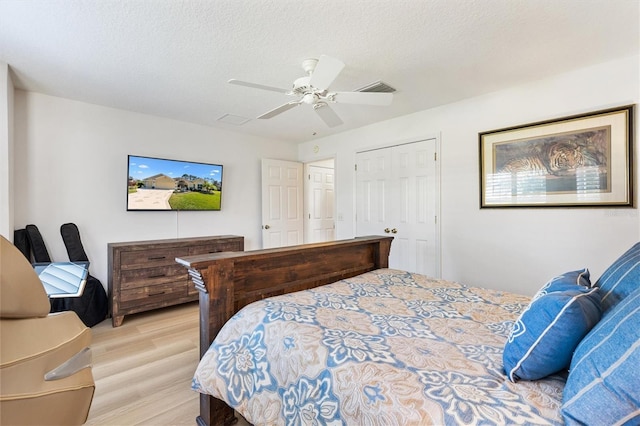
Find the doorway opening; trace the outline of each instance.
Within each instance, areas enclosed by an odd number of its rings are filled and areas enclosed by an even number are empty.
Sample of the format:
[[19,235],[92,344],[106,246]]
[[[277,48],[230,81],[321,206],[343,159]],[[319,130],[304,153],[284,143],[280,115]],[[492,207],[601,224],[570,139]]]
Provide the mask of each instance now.
[[330,241],[335,240],[335,158],[305,163],[268,159],[262,159],[262,248],[272,248],[306,243]]

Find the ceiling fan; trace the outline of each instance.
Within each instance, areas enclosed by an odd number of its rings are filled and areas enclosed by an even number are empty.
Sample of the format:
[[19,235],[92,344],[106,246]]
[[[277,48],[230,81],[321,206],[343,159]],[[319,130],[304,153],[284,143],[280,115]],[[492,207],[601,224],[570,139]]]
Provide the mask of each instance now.
[[268,119],[304,103],[311,105],[318,115],[330,128],[343,124],[339,116],[329,107],[329,103],[361,104],[368,105],[389,105],[393,97],[392,93],[366,92],[336,92],[328,90],[330,85],[344,68],[345,64],[339,60],[322,54],[319,59],[307,59],[302,62],[302,68],[308,75],[294,80],[292,89],[286,89],[232,79],[227,83],[283,93],[289,96],[294,96],[299,98],[286,103],[257,117],[259,119]]

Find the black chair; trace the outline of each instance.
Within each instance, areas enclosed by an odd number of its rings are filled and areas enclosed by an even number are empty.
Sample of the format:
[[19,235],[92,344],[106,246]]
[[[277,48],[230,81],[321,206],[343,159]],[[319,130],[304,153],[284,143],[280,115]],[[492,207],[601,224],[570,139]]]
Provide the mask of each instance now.
[[[92,327],[105,319],[108,312],[108,300],[104,288],[98,279],[89,274],[82,296],[77,297],[55,298],[50,298],[51,312],[74,311],[87,327]],[[77,226],[72,223],[62,224],[60,230],[70,261],[89,261],[82,244]],[[34,262],[52,262],[42,237],[36,225],[29,224],[25,228]],[[31,256],[26,255],[27,259],[31,260]]]
[[[25,227],[34,262],[43,263],[50,263],[51,259],[41,234],[39,230],[36,225],[30,224]],[[29,255],[26,257],[30,259]]]
[[19,229],[14,231],[14,244],[25,257],[31,262],[31,247],[29,241],[28,235],[26,229]]
[[[78,315],[88,327],[98,324],[106,318],[108,311],[108,299],[102,283],[89,273],[82,297],[77,298],[62,298],[65,310],[74,310]],[[80,238],[78,227],[73,223],[66,223],[61,226],[60,232],[68,254],[69,260],[73,262],[82,261],[89,261]]]

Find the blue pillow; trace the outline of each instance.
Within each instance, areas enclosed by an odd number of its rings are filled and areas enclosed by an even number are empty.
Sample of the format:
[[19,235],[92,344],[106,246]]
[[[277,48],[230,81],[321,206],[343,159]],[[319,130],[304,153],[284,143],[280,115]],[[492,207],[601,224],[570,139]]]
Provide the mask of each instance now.
[[540,289],[533,298],[534,300],[545,294],[556,291],[562,291],[572,287],[567,287],[567,285],[578,285],[589,288],[592,287],[590,280],[590,273],[587,267],[579,270],[568,272],[553,278]]
[[520,379],[529,380],[536,380],[557,372],[569,366],[573,352],[580,341],[600,319],[601,313],[599,288],[576,285],[575,277],[578,270],[553,279],[538,292],[530,304],[515,323],[505,346],[503,354],[503,368],[509,379],[514,382]]
[[608,268],[605,271],[595,284],[602,289],[602,304],[603,312],[606,312],[628,295],[640,286],[640,241],[623,254]]
[[584,424],[626,424],[640,424],[640,287],[614,307],[591,331],[578,346],[573,357],[563,395],[562,414],[567,425]]

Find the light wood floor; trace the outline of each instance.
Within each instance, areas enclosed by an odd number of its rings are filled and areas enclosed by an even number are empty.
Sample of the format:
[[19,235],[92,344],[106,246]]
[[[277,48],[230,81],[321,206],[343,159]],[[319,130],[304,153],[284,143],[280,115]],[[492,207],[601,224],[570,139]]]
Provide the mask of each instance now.
[[92,328],[93,375],[97,386],[86,425],[109,425],[118,426],[141,425],[195,425],[195,419],[199,412],[198,394],[190,389],[191,378],[199,360],[198,307],[198,302],[125,317],[122,327],[112,328],[110,318]]

